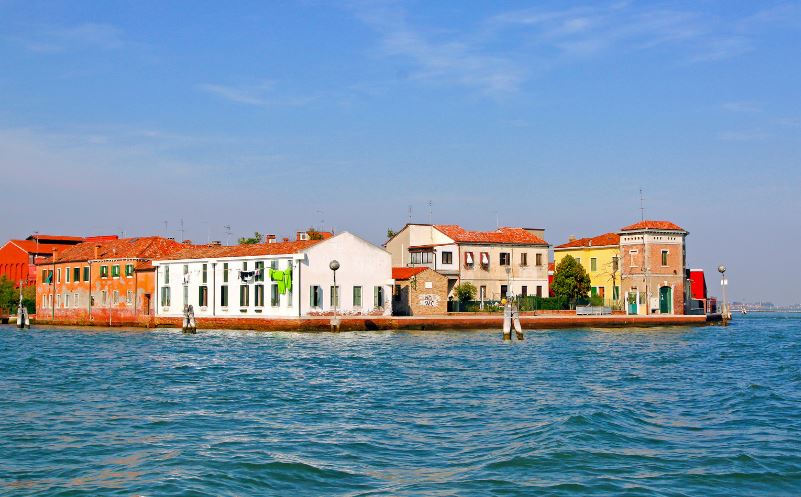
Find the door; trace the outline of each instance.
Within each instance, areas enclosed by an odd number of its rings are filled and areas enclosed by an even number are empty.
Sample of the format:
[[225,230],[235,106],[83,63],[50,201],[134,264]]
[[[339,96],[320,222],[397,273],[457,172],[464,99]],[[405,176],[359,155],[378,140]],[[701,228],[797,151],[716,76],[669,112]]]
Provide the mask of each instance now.
[[147,294],[144,294],[143,304],[143,308],[144,314],[149,315],[150,315],[151,311],[151,296],[149,293],[145,293]]
[[637,299],[638,297],[636,293],[627,293],[628,307],[628,314],[632,315],[636,315],[638,313],[637,304]]
[[659,306],[661,314],[671,314],[672,294],[672,289],[669,287],[661,287],[659,291]]

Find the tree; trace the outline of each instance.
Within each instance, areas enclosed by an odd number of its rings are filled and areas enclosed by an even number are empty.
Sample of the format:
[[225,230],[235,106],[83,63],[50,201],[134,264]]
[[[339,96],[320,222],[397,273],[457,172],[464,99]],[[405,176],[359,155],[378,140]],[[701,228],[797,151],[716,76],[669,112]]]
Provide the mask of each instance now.
[[254,232],[254,237],[243,237],[239,238],[238,243],[241,245],[252,244],[256,244],[261,243],[263,239],[263,235],[258,232]]
[[454,292],[460,302],[466,302],[474,300],[477,292],[476,286],[469,282],[464,282],[454,287]]
[[311,227],[307,229],[307,234],[309,238],[309,240],[323,240],[323,234],[312,227]]
[[0,308],[2,308],[13,312],[19,300],[19,293],[14,287],[14,282],[9,279],[4,275],[0,277]]
[[556,267],[552,286],[556,297],[561,297],[573,300],[580,298],[586,298],[590,290],[591,284],[589,276],[580,263],[570,255],[566,255]]
[[397,235],[397,232],[393,230],[390,228],[388,228],[387,231],[387,239],[390,239]]

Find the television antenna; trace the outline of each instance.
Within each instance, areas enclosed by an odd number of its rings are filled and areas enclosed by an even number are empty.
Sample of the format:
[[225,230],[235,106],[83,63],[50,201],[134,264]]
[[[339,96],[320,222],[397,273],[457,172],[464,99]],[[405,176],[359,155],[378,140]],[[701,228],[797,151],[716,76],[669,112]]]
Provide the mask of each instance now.
[[644,202],[644,196],[643,189],[641,186],[639,190],[640,196],[640,205],[641,217],[641,221],[644,221],[644,209],[645,211]]
[[230,245],[230,237],[232,233],[230,225],[224,225],[226,237],[226,245]]

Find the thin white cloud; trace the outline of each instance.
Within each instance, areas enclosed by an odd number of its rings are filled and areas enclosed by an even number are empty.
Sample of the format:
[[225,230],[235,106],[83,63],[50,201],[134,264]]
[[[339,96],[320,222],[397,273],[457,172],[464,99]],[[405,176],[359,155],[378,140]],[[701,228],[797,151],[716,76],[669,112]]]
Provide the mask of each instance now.
[[746,101],[729,101],[731,102],[726,102],[721,105],[722,109],[730,112],[741,113],[757,113],[762,111],[760,105],[754,102]]
[[726,131],[718,133],[717,138],[722,141],[743,142],[765,141],[770,138],[770,134],[760,130],[742,130],[738,131]]
[[240,104],[261,107],[284,106],[300,106],[305,105],[317,99],[317,96],[294,96],[278,95],[275,90],[276,84],[272,81],[263,81],[258,84],[237,86],[216,84],[201,84],[196,87],[203,92],[209,93],[226,100]]
[[111,50],[121,48],[124,44],[121,30],[111,24],[93,23],[85,23],[77,25],[64,27],[41,27],[33,29],[30,34],[15,37],[18,41],[30,51],[46,53],[60,52],[85,49],[94,49]]

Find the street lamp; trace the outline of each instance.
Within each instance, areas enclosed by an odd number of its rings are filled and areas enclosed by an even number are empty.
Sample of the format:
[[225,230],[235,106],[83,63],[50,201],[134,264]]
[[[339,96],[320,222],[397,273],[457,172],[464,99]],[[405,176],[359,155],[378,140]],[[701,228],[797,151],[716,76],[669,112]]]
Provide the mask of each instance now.
[[726,278],[725,273],[727,269],[725,265],[719,265],[718,270],[721,274],[721,283],[723,299],[723,310],[722,315],[724,324],[730,317],[728,310],[727,298],[726,289],[728,283]]
[[331,325],[332,329],[339,330],[339,321],[337,315],[337,311],[339,296],[338,288],[336,282],[336,272],[340,267],[340,263],[336,260],[331,260],[328,267],[332,270],[333,276],[333,291],[332,295],[334,310],[334,316],[331,321]]

